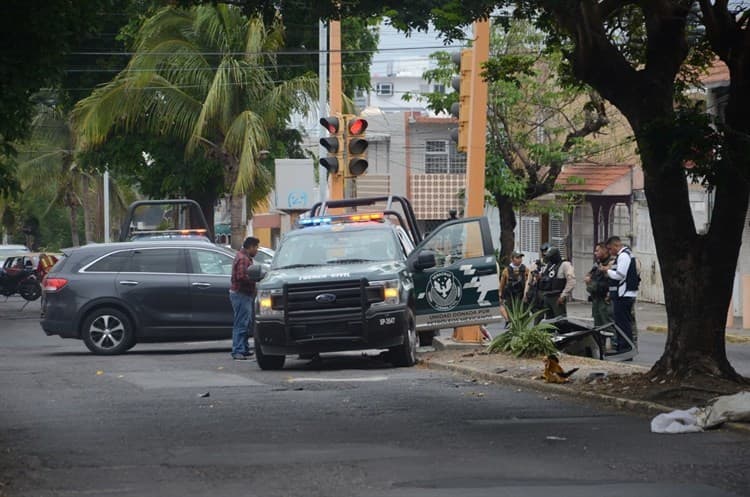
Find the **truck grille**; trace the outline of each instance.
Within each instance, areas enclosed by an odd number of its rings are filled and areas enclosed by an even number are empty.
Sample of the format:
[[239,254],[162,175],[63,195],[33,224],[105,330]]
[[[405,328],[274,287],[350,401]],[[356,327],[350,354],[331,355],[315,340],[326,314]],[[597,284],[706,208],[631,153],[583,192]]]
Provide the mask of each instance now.
[[365,279],[340,281],[291,284],[285,286],[283,303],[289,322],[311,325],[316,324],[322,324],[331,319],[340,320],[362,320],[364,313],[373,302],[383,301],[382,289],[378,287],[369,287]]

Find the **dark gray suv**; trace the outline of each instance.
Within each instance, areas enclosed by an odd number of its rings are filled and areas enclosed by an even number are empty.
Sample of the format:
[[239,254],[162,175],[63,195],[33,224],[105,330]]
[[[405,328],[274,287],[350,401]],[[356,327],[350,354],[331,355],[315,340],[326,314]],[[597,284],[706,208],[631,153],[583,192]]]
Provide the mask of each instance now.
[[97,354],[117,354],[125,352],[139,342],[193,341],[231,338],[233,313],[228,294],[234,252],[210,243],[198,241],[145,241],[91,245],[65,250],[61,259],[44,279],[41,325],[47,335],[58,335],[63,338],[81,339],[91,351]]

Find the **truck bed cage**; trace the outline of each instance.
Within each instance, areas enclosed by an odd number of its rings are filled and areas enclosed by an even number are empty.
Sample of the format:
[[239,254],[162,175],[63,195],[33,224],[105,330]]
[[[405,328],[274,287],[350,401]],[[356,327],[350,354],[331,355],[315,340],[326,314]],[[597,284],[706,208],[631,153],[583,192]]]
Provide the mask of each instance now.
[[[133,222],[137,208],[145,206],[172,205],[182,206],[189,208],[190,216],[195,215],[197,224],[202,224],[197,228],[205,230],[205,235],[213,242],[213,229],[209,226],[204,214],[199,205],[196,201],[189,199],[153,199],[151,200],[141,200],[131,203],[128,209],[120,231],[119,240],[121,242],[127,241],[133,231]],[[165,232],[169,231],[174,233],[175,229],[169,230],[135,230],[142,232],[148,231],[154,233],[161,231]],[[181,228],[188,229],[195,228],[195,226]]]
[[[340,208],[351,207],[356,211],[356,207],[371,206],[382,201],[386,203],[386,208],[382,211],[384,215],[392,215],[396,217],[401,225],[407,230],[415,244],[421,242],[422,236],[419,230],[414,212],[410,202],[406,197],[393,195],[391,196],[371,197],[351,199],[333,200],[329,200],[315,203],[310,210],[310,215],[314,217],[327,214],[329,208]],[[400,205],[403,215],[394,209],[394,201]],[[403,221],[405,216],[406,222]]]

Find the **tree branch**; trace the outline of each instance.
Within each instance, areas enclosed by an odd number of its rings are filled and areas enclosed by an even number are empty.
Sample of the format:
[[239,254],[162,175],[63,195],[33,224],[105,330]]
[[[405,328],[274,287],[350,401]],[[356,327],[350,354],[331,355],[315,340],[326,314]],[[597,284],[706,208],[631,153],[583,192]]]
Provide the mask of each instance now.
[[572,2],[546,0],[541,2],[544,8],[550,12],[565,33],[570,36],[574,43],[574,48],[569,56],[576,77],[600,91],[602,96],[624,111],[628,109],[636,109],[644,94],[641,89],[646,83],[643,77],[635,69],[608,37],[605,31],[604,13],[610,15],[614,8],[633,3],[629,0],[597,2],[593,0],[583,0]]
[[[594,108],[592,113],[591,109],[587,111],[584,125],[579,129],[568,133],[562,149],[567,152],[573,147],[577,138],[581,138],[598,131],[609,123],[604,102],[600,96],[592,92],[591,95],[590,106]],[[595,116],[591,114],[595,112]]]
[[699,0],[699,2],[703,16],[703,22],[706,29],[706,33],[711,46],[722,61],[727,62],[730,56],[732,45],[732,39],[735,26],[735,22],[728,10],[728,0],[716,0],[712,6],[711,0]]
[[646,63],[645,71],[650,79],[656,84],[667,84],[672,85],[689,51],[685,33],[689,8],[679,2],[664,0],[657,1],[651,0],[642,0],[641,7],[644,13],[647,34]]

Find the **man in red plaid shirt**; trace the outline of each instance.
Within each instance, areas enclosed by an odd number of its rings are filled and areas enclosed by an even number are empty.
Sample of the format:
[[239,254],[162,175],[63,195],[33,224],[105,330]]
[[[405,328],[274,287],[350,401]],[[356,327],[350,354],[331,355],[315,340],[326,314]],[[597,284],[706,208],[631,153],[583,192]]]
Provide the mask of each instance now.
[[237,253],[233,262],[230,292],[230,299],[234,313],[234,319],[231,357],[235,360],[245,360],[253,353],[249,350],[248,337],[253,317],[253,303],[256,289],[255,282],[248,279],[247,270],[253,263],[252,258],[257,254],[260,240],[254,237],[249,237],[244,240],[242,247]]

